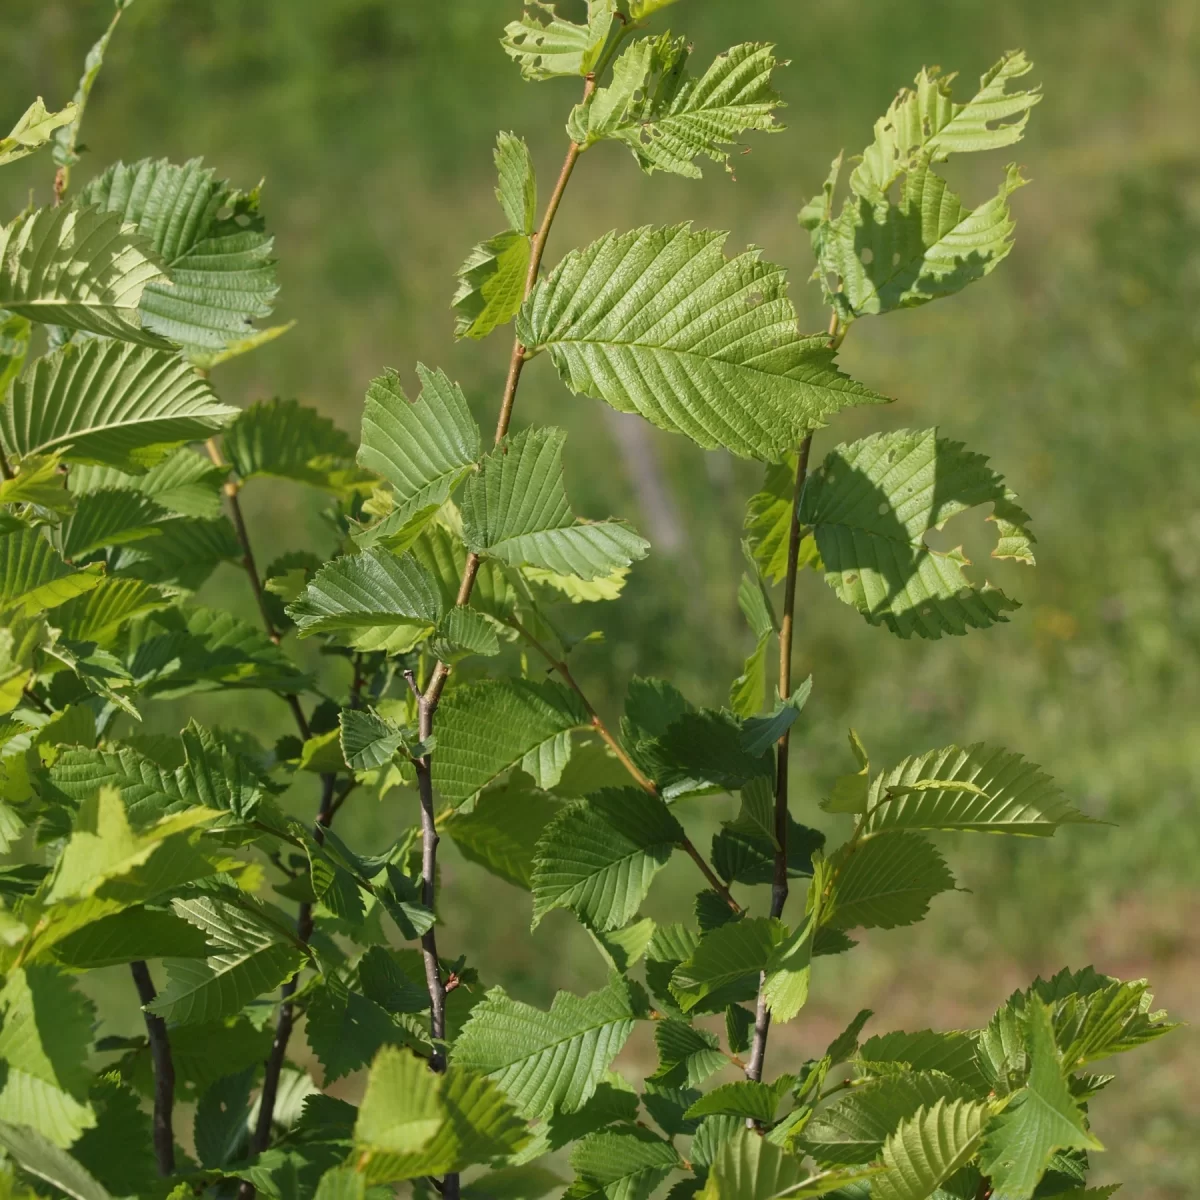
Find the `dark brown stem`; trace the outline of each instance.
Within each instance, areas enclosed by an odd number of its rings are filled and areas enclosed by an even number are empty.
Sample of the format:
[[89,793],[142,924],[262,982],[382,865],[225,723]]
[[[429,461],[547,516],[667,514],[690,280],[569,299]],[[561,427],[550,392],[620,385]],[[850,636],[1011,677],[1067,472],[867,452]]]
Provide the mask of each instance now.
[[0,446],[0,476],[5,480],[11,480],[15,477],[10,465],[4,452],[2,446]]
[[23,689],[22,695],[25,699],[36,708],[45,715],[50,716],[54,715],[54,710],[29,687]]
[[[251,1155],[257,1155],[266,1150],[270,1142],[279,1084],[295,1022],[295,1010],[291,1000],[297,988],[297,977],[282,985],[280,996],[281,1002],[271,1049],[266,1060],[257,1121],[250,1143]],[[334,774],[322,775],[322,797],[313,830],[314,840],[321,846],[334,812]],[[305,945],[310,941],[314,927],[313,906],[309,903],[301,903],[297,920],[297,940]],[[253,1200],[257,1191],[252,1183],[242,1180],[237,1193],[237,1200]]]
[[171,1176],[175,1170],[173,1123],[173,1109],[175,1086],[175,1072],[167,1028],[162,1018],[145,1010],[156,998],[157,994],[145,961],[135,960],[129,965],[143,1011],[150,1049],[154,1075],[153,1140],[159,1176]]
[[[792,658],[795,600],[801,539],[800,506],[808,471],[812,440],[810,433],[802,442],[798,456],[791,510],[784,603],[780,629],[779,696],[786,701],[792,693]],[[775,849],[770,916],[777,919],[782,915],[789,893],[788,875],[789,765],[790,731],[786,731],[779,740],[776,751],[776,782],[774,815]],[[765,973],[761,978],[756,1010],[755,1031],[750,1060],[746,1069],[746,1079],[761,1082],[770,1024],[770,1013],[764,995]]]
[[[573,676],[567,663],[557,657],[515,618],[508,622],[532,647],[540,653],[576,694],[589,714],[592,727],[611,750],[637,785],[653,796],[658,794],[657,786],[635,764],[618,740],[611,732]],[[725,885],[715,873],[691,840],[685,836],[680,846],[698,866],[709,885],[735,913],[740,914],[742,910]]]
[[[426,755],[416,761],[421,813],[422,835],[422,903],[433,912],[436,902],[435,889],[437,850],[440,839],[436,823],[430,756]],[[430,1000],[430,1030],[433,1052],[430,1061],[431,1069],[437,1072],[445,1071],[445,1057],[444,1053],[446,986],[442,978],[434,925],[422,935],[421,944],[428,993]],[[419,737],[423,742],[432,735],[433,713],[427,697],[422,696],[419,702]]]

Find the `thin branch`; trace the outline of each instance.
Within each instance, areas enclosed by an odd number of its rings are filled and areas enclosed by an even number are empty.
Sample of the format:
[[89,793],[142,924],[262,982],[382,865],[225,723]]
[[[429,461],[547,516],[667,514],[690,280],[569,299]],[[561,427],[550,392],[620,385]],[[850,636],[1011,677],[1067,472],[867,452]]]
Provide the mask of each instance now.
[[165,1021],[145,1008],[156,999],[157,994],[145,961],[135,960],[129,965],[143,1011],[153,1065],[154,1083],[153,1138],[158,1174],[163,1177],[174,1175],[175,1165],[173,1123],[173,1109],[175,1085],[175,1074],[171,1049]]
[[[795,603],[801,536],[800,505],[808,473],[812,437],[810,433],[803,441],[799,450],[791,509],[784,605],[780,628],[779,695],[785,701],[792,693],[792,659]],[[790,729],[778,740],[776,752],[776,781],[774,815],[775,848],[770,916],[777,919],[781,916],[789,893],[788,874],[789,766]],[[770,1012],[765,1002],[765,972],[761,977],[756,1009],[755,1030],[750,1060],[746,1070],[747,1079],[761,1082],[770,1024]]]
[[2,446],[0,446],[0,476],[5,480],[11,480],[15,477]]
[[22,690],[22,694],[25,699],[46,716],[54,716],[54,710],[40,697],[33,691],[31,687],[27,687]]
[[[573,676],[567,663],[554,655],[514,617],[507,622],[535,649],[541,654],[576,694],[589,714],[592,727],[608,746],[638,786],[651,795],[658,795],[657,786],[635,764],[618,740],[611,732]],[[680,845],[699,868],[709,885],[737,915],[743,911],[726,886],[714,872],[692,841],[685,835]]]

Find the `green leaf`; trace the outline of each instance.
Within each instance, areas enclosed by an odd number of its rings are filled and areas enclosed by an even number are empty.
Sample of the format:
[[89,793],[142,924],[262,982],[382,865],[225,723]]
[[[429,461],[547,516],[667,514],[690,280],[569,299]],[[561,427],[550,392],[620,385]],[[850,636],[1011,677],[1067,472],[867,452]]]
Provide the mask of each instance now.
[[335,470],[344,470],[354,458],[355,451],[350,439],[335,423],[312,408],[291,400],[275,399],[257,403],[242,411],[224,431],[222,445],[226,456],[243,481],[258,477],[282,478],[336,491]]
[[824,917],[825,922],[836,928],[892,928],[915,923],[923,919],[934,896],[954,888],[954,878],[937,848],[917,833],[889,833],[872,836],[840,848],[828,861],[836,874]]
[[430,648],[444,662],[455,662],[472,655],[491,657],[500,653],[499,637],[492,622],[478,611],[469,607],[455,605],[445,613],[438,625]]
[[575,575],[588,580],[611,575],[616,570],[644,557],[650,547],[624,521],[584,522],[575,517],[568,502],[562,476],[562,452],[567,434],[555,428],[527,429],[508,439],[484,459],[481,472],[468,481],[463,498],[463,521],[465,540],[472,552],[494,556],[511,565],[542,567],[563,575]]
[[295,974],[305,961],[305,955],[272,926],[219,899],[204,897],[172,902],[174,912],[202,930],[217,953],[204,960],[166,959],[168,984],[147,1009],[172,1024],[195,1024],[234,1015],[261,994],[275,989]]
[[1033,67],[1022,51],[1011,51],[981,77],[979,91],[965,104],[952,100],[953,75],[942,77],[936,69],[923,69],[915,80],[915,89],[902,89],[885,115],[876,122],[874,140],[850,178],[855,194],[869,199],[883,196],[900,175],[922,157],[942,162],[953,153],[986,151],[1014,144],[1022,138],[1031,108],[1041,100],[1040,89],[1008,92],[1009,83],[1027,74]]
[[907,759],[875,779],[868,794],[872,811],[865,826],[871,830],[898,829],[934,829],[990,832],[1049,837],[1063,824],[1085,823],[1089,820],[1068,804],[1049,775],[1016,753],[979,743],[963,748],[952,746]]
[[[539,773],[541,787],[552,787],[561,774],[563,761],[556,753],[543,771],[543,751],[558,746],[571,730],[590,726],[591,717],[574,691],[549,680],[540,684],[523,680],[489,681],[458,688],[446,694],[438,710],[437,747],[432,757],[433,784],[450,803],[457,804],[473,796],[507,770],[522,764],[530,773]],[[564,743],[569,754],[569,739]]]
[[982,456],[966,451],[961,444],[937,437],[936,430],[902,431],[873,435],[836,448],[809,480],[801,503],[801,520],[813,527],[829,585],[842,600],[858,609],[871,624],[884,624],[901,638],[916,634],[932,639],[1002,622],[1019,604],[988,583],[976,588],[963,571],[967,561],[960,549],[935,553],[923,539],[957,513],[989,502],[1000,539],[991,557],[1033,563],[1032,537],[1027,528],[1028,518],[1002,480]]
[[213,520],[182,517],[161,523],[156,537],[123,549],[117,567],[121,572],[158,585],[174,585],[189,591],[197,591],[222,562],[240,563],[243,553],[230,520],[223,516]]
[[775,747],[779,740],[792,726],[806,704],[812,689],[812,678],[810,674],[795,690],[790,696],[778,700],[772,713],[765,717],[750,717],[742,722],[742,744],[747,753],[754,755],[763,755]]
[[103,647],[109,647],[132,618],[166,607],[170,602],[169,596],[137,580],[104,578],[98,587],[59,606],[54,613],[53,622],[66,638],[78,642],[94,642]]
[[144,325],[139,307],[146,289],[156,284],[167,285],[166,277],[151,245],[135,231],[127,228],[119,217],[90,208],[60,205],[17,218],[0,232],[0,308],[35,321],[153,346],[165,346],[166,342]]
[[693,1103],[686,1114],[689,1118],[700,1118],[713,1115],[727,1114],[752,1120],[761,1124],[773,1124],[779,1102],[795,1083],[795,1077],[791,1075],[782,1075],[770,1085],[754,1081],[745,1080],[724,1084],[714,1089]]
[[139,1095],[113,1072],[97,1079],[91,1093],[91,1099],[97,1114],[97,1123],[72,1146],[72,1155],[83,1167],[115,1194],[121,1196],[139,1196],[154,1193],[159,1183],[154,1151],[151,1115],[142,1109]]
[[[752,818],[747,817],[745,795],[761,787],[764,792],[774,784],[765,775],[742,788],[743,810],[736,821],[725,823],[721,831],[713,837],[711,855],[714,868],[727,883],[738,882],[752,884],[770,883],[773,877],[775,850],[773,802],[768,833]],[[788,814],[787,857],[789,878],[812,876],[812,856],[825,846],[825,835],[819,831],[802,825]]]
[[13,477],[0,481],[0,504],[11,505],[31,504],[63,513],[70,511],[72,504],[71,496],[66,487],[66,478],[57,455],[35,456],[25,459],[13,473]]
[[703,1011],[721,1011],[727,1004],[754,998],[758,989],[759,976],[766,968],[775,950],[787,937],[787,928],[775,919],[750,918],[721,926],[705,934],[687,959],[676,967],[671,978],[671,990],[684,1012],[694,1011],[703,1003]]
[[360,648],[383,649],[399,654],[431,634],[442,613],[442,601],[432,577],[412,556],[398,557],[382,549],[372,549],[357,555],[340,557],[325,565],[308,584],[303,594],[286,609],[301,637],[328,632],[343,634]]
[[505,51],[518,64],[525,79],[536,81],[561,76],[586,76],[596,64],[607,40],[614,14],[613,0],[589,0],[586,24],[576,24],[557,15],[554,4],[538,0],[527,0],[522,18],[507,25],[501,43]]
[[528,1130],[493,1082],[454,1067],[439,1079],[416,1059],[416,1068],[437,1086],[436,1103],[443,1115],[431,1137],[421,1141],[431,1110],[427,1080],[416,1081],[413,1068],[396,1069],[397,1060],[412,1059],[403,1052],[384,1049],[375,1062],[355,1129],[356,1166],[372,1184],[459,1171],[472,1164],[509,1156],[528,1141]]
[[941,1183],[948,1179],[975,1157],[990,1110],[988,1104],[963,1100],[947,1101],[939,1098],[932,1106],[923,1106],[911,1117],[902,1120],[884,1144],[882,1156],[884,1172],[871,1181],[872,1200],[924,1200],[932,1195]]
[[680,1165],[679,1154],[670,1143],[643,1128],[633,1127],[598,1132],[585,1137],[572,1148],[570,1161],[577,1177],[564,1194],[564,1200],[587,1200],[594,1197],[604,1197],[608,1200],[646,1200],[671,1171]]
[[829,796],[819,802],[821,808],[830,813],[866,813],[870,805],[870,770],[869,757],[856,731],[851,729],[848,734],[851,751],[860,767],[858,772],[838,777]]
[[75,103],[68,103],[63,110],[53,113],[46,109],[43,99],[39,96],[20,117],[8,135],[0,138],[0,165],[6,165],[35,152],[50,141],[55,130],[74,121],[77,111]]
[[433,372],[419,364],[417,370],[422,389],[416,403],[409,402],[394,370],[374,380],[368,389],[362,424],[362,442],[357,456],[359,465],[383,477],[393,486],[395,508],[371,532],[377,539],[397,534],[417,518],[442,504],[471,469],[481,454],[481,436],[460,388],[441,371]]
[[75,510],[62,524],[60,542],[64,558],[70,561],[85,557],[104,547],[121,545],[158,535],[157,524],[169,515],[150,498],[136,491],[103,490],[80,498]]
[[499,132],[494,157],[498,178],[497,199],[508,220],[510,228],[519,233],[530,235],[534,234],[537,218],[537,185],[532,159],[527,145],[523,139],[511,133]]
[[109,489],[133,490],[141,492],[172,513],[196,518],[213,519],[221,512],[221,487],[228,471],[213,464],[207,455],[198,454],[187,448],[180,448],[145,474],[132,476],[112,467],[77,464],[68,473],[68,486],[73,494],[82,496]]
[[1015,165],[1010,165],[996,195],[974,209],[968,209],[940,176],[923,161],[905,175],[898,204],[880,205],[862,197],[848,200],[840,216],[820,232],[820,272],[837,277],[842,284],[834,299],[843,321],[919,305],[953,294],[990,273],[1010,253],[1015,226],[1007,198],[1026,182]]
[[355,771],[369,771],[391,762],[405,741],[405,732],[393,722],[372,711],[342,709],[339,715],[340,745],[345,764]]
[[0,1121],[0,1146],[27,1172],[76,1200],[111,1200],[109,1192],[66,1151],[27,1125]]
[[356,1170],[346,1167],[334,1167],[326,1171],[321,1177],[313,1200],[366,1200],[366,1182],[364,1176]]
[[19,458],[59,451],[67,461],[98,463],[135,471],[154,465],[175,445],[208,437],[238,411],[218,402],[206,381],[176,353],[135,346],[103,338],[68,344],[38,359],[29,373],[14,384],[8,403],[0,411],[0,434],[6,453]]
[[354,990],[349,990],[332,976],[324,985],[311,994],[305,1009],[306,1019],[305,1033],[309,1046],[320,1062],[324,1071],[324,1086],[369,1064],[383,1045],[398,1045],[406,1040],[404,1033],[384,1008]]
[[136,907],[103,918],[65,937],[53,947],[53,956],[58,963],[72,970],[89,970],[141,960],[171,957],[204,958],[208,951],[204,933],[170,912]]
[[930,1109],[940,1101],[951,1102],[974,1099],[967,1088],[947,1075],[933,1070],[885,1077],[855,1088],[835,1103],[821,1110],[805,1125],[799,1141],[805,1152],[822,1164],[848,1165],[868,1163],[876,1159],[888,1139],[901,1123],[913,1119],[922,1108]]
[[583,998],[559,991],[547,1012],[510,999],[501,988],[493,988],[474,1010],[450,1052],[455,1065],[490,1075],[522,1113],[533,1118],[555,1108],[571,1112],[580,1108],[593,1094],[603,1074],[629,1037],[636,1019],[644,1013],[644,998],[637,987],[615,976],[606,987]]
[[73,598],[98,587],[102,580],[99,564],[79,571],[67,566],[45,537],[35,530],[25,527],[16,532],[0,535],[0,610],[20,609],[27,616],[62,605]]
[[869,1038],[860,1049],[857,1066],[860,1071],[893,1074],[899,1071],[934,1072],[948,1075],[976,1092],[991,1090],[987,1080],[981,1072],[976,1053],[977,1040],[975,1034],[958,1031],[934,1031],[926,1029],[914,1032],[895,1031]]
[[497,328],[510,322],[517,313],[524,299],[532,252],[531,239],[524,234],[508,230],[474,246],[455,274],[459,282],[451,304],[456,316],[455,337],[482,339]]
[[996,1200],[1028,1200],[1057,1150],[1103,1150],[1098,1140],[1088,1131],[1086,1117],[1070,1091],[1065,1068],[1056,1045],[1050,1010],[1039,998],[1032,997],[1027,1011],[1026,1034],[1030,1070],[1026,1086],[1010,1098],[1006,1107],[987,1126],[980,1155],[980,1166],[990,1179]]
[[574,111],[568,128],[575,140],[586,146],[604,137],[624,141],[646,173],[661,170],[697,179],[702,173],[694,161],[703,155],[722,165],[732,174],[727,146],[736,145],[746,131],[780,132],[774,113],[783,104],[770,82],[777,63],[770,44],[742,43],[719,55],[699,79],[688,74],[686,66],[692,50],[686,39],[664,34],[661,38],[639,42],[628,49],[614,67],[612,85],[601,89]]
[[659,1066],[649,1078],[668,1087],[696,1087],[711,1075],[725,1066],[728,1060],[721,1051],[716,1035],[706,1030],[696,1028],[679,1019],[668,1018],[655,1023],[654,1035],[659,1057]]
[[198,158],[178,167],[164,160],[145,159],[132,164],[117,163],[82,189],[80,203],[95,204],[134,225],[165,263],[171,284],[151,283],[139,302],[146,326],[182,345],[199,365],[208,365],[258,332],[252,322],[270,314],[278,288],[270,236],[266,235],[259,209],[259,191],[243,193],[216,179]]
[[611,970],[624,974],[645,955],[656,929],[656,924],[652,918],[645,917],[616,930],[600,933],[593,929],[587,931]]
[[713,1162],[699,1200],[772,1200],[783,1195],[798,1200],[825,1195],[871,1173],[862,1171],[825,1172],[810,1177],[799,1159],[786,1153],[755,1131],[741,1127],[723,1142]]
[[741,789],[758,776],[767,776],[773,774],[773,760],[769,754],[751,752],[746,748],[742,723],[727,712],[711,710],[683,712],[671,721],[660,735],[640,742],[637,749],[642,760],[648,767],[668,800],[692,792]]
[[607,235],[585,249],[572,252],[536,288],[518,316],[517,335],[532,350],[547,349],[571,391],[596,396],[620,411],[638,412],[660,428],[683,433],[707,449],[722,446],[742,456],[775,459],[792,449],[829,415],[851,404],[883,400],[836,370],[827,336],[801,337],[796,334],[797,315],[787,295],[782,271],[749,251],[729,261],[722,250],[726,235],[679,226]]
[[[750,556],[764,576],[775,584],[783,582],[787,572],[791,519],[796,500],[795,485],[797,469],[797,454],[789,451],[780,462],[767,464],[762,490],[750,498],[747,505],[744,526]],[[802,538],[798,559],[798,567],[820,565],[814,538],[809,534]]]
[[656,874],[666,864],[674,848],[686,840],[683,829],[662,800],[637,788],[605,789],[567,806],[549,823],[538,844],[532,879],[534,929],[548,911],[563,907],[574,911],[587,926],[603,933],[626,925],[636,914]]
[[27,318],[0,310],[0,396],[7,394],[10,383],[20,374],[28,353],[31,334],[31,324]]
[[523,785],[519,775],[506,783],[484,790],[469,813],[457,811],[441,827],[453,840],[465,859],[483,867],[501,879],[527,891],[531,889],[537,843],[563,804],[554,797]]
[[[443,611],[448,611],[457,605],[457,596],[468,553],[460,539],[445,525],[436,522],[425,525],[410,548],[413,557],[431,573],[442,597]],[[501,564],[484,559],[479,565],[469,606],[503,623],[513,615],[517,600],[516,593]]]
[[531,1164],[498,1168],[463,1185],[461,1193],[465,1200],[541,1200],[549,1192],[563,1186],[565,1181],[544,1167]]
[[785,1022],[793,1020],[807,1003],[811,976],[811,966],[815,951],[815,938],[821,924],[824,890],[828,873],[823,864],[822,869],[815,874],[813,883],[810,888],[811,908],[805,919],[773,953],[766,966],[761,991],[762,998],[774,1021]]

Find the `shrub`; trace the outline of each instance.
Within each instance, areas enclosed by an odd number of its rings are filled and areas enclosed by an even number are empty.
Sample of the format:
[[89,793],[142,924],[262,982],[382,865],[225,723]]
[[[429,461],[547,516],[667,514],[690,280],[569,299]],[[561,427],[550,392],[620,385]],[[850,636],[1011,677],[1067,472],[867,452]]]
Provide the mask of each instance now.
[[[418,366],[415,400],[391,370],[369,387],[358,446],[310,407],[275,400],[239,410],[221,402],[210,372],[274,337],[275,265],[257,191],[240,192],[197,161],[117,163],[72,192],[80,123],[118,11],[69,106],[51,114],[38,99],[0,146],[0,163],[53,146],[54,204],[20,214],[0,235],[0,445],[0,710],[2,948],[0,1130],[12,1194],[316,1197],[384,1196],[407,1180],[415,1193],[534,1200],[566,1183],[542,1160],[569,1147],[569,1199],[643,1200],[669,1182],[671,1199],[1089,1197],[1089,1098],[1111,1082],[1091,1065],[1168,1031],[1144,984],[1068,969],[1005,999],[985,1029],[865,1034],[863,1009],[819,1058],[767,1072],[770,1028],[801,1015],[819,958],[853,950],[852,931],[913,925],[955,881],[934,832],[1045,836],[1084,820],[1040,768],[999,745],[944,746],[875,770],[857,733],[849,741],[857,765],[819,802],[848,832],[837,846],[791,814],[787,754],[814,681],[793,679],[794,611],[800,574],[815,573],[866,621],[903,638],[963,636],[1008,620],[1020,605],[927,538],[959,514],[990,508],[997,558],[1033,564],[1031,520],[987,459],[934,429],[890,430],[811,454],[814,436],[844,408],[886,400],[840,371],[835,356],[854,321],[948,297],[994,270],[1012,248],[1015,165],[977,208],[964,204],[937,171],[947,157],[1015,145],[1040,97],[1024,54],[1007,53],[968,96],[931,69],[898,94],[860,158],[841,159],[801,214],[831,317],[828,331],[801,336],[781,269],[690,224],[609,233],[547,265],[548,236],[580,154],[622,142],[642,169],[696,177],[749,133],[778,133],[774,48],[749,42],[697,65],[686,42],[651,24],[672,0],[590,0],[579,24],[533,0],[501,41],[527,80],[582,77],[563,167],[548,190],[520,137],[501,132],[495,154],[504,230],[470,249],[453,303],[459,337],[481,340],[510,323],[516,328],[494,438],[487,443],[460,388],[442,372]],[[564,486],[562,431],[512,423],[525,364],[545,352],[568,388],[695,441],[766,463],[763,486],[747,505],[740,602],[756,643],[723,708],[699,708],[664,679],[633,678],[618,728],[608,726],[572,673],[569,614],[614,600],[650,546],[626,521],[577,516]],[[512,998],[438,940],[438,845],[448,835],[472,864],[531,894],[533,922],[566,908],[585,926],[611,975],[598,992],[558,995],[547,1012]],[[333,552],[257,558],[240,493],[257,479],[295,481],[326,494]],[[186,726],[176,738],[137,732],[148,707],[195,694],[251,690],[286,703],[296,732],[265,749],[253,729]],[[99,1036],[80,974],[128,965],[145,1036]],[[667,925],[639,915],[653,878],[677,851],[694,861],[701,886],[691,920]],[[391,844],[353,848],[333,829],[338,811],[368,791],[400,817]],[[244,570],[261,622],[199,603],[196,592],[223,562]],[[688,834],[689,799],[736,792],[741,807],[703,851]],[[660,1064],[637,1089],[612,1066],[639,1021],[651,1024]],[[299,1016],[323,1086],[292,1064]],[[287,791],[319,797],[311,823],[288,815]],[[328,1089],[365,1068],[358,1107]],[[180,1129],[181,1106],[195,1106],[189,1149]],[[701,1087],[732,1064],[743,1078]]]

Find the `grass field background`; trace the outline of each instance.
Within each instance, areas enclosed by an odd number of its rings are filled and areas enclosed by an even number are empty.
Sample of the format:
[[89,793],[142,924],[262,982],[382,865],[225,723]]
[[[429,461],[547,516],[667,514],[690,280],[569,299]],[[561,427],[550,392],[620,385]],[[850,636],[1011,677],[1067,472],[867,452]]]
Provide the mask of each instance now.
[[[962,72],[964,89],[1007,48],[1026,48],[1046,93],[1015,156],[1033,182],[1015,196],[1017,249],[992,277],[957,298],[853,327],[842,356],[847,370],[897,401],[891,408],[848,413],[818,439],[818,452],[876,426],[932,425],[990,456],[1034,516],[1039,566],[988,573],[1024,602],[1011,624],[961,639],[905,643],[867,625],[812,575],[800,583],[798,670],[815,674],[814,694],[795,739],[795,814],[821,825],[815,802],[850,763],[844,731],[853,724],[879,764],[948,742],[997,741],[1043,764],[1086,811],[1114,825],[1068,831],[1050,843],[961,839],[946,846],[967,895],[942,897],[919,928],[869,936],[852,956],[820,964],[809,1009],[771,1044],[780,1069],[819,1048],[861,1005],[876,1008],[878,1027],[980,1023],[1015,985],[1068,963],[1154,979],[1160,1001],[1180,1017],[1200,1020],[1200,470],[1200,8],[1191,0],[924,0],[686,0],[663,14],[707,56],[738,40],[773,41],[791,64],[781,75],[787,132],[755,139],[731,178],[712,165],[701,182],[644,178],[624,150],[604,145],[584,157],[553,235],[549,259],[612,228],[691,219],[788,266],[805,323],[825,325],[796,214],[841,148],[857,153],[892,96],[924,63]],[[498,123],[528,138],[546,189],[562,154],[574,83],[523,85],[495,39],[518,5],[507,0],[137,0],[126,16],[89,110],[79,182],[113,158],[201,156],[244,187],[266,178],[265,207],[282,266],[279,317],[299,322],[292,334],[216,374],[222,398],[241,404],[273,395],[296,396],[356,430],[366,383],[385,366],[441,365],[462,382],[478,416],[491,427],[507,358],[507,338],[456,346],[448,307],[455,269],[471,244],[500,228],[491,192],[491,148]],[[536,362],[519,399],[517,423],[552,422],[568,428],[567,483],[579,512],[628,516],[655,544],[618,606],[585,614],[607,639],[580,649],[577,672],[611,715],[631,673],[669,675],[697,702],[720,703],[749,646],[736,606],[741,512],[759,469],[640,425],[619,425],[597,403],[567,395],[547,362]],[[1126,1178],[1129,1195],[1154,1200],[1200,1195],[1200,1042],[1187,1030],[1116,1065],[1123,1080],[1094,1103],[1097,1132],[1110,1147],[1097,1178]],[[601,962],[573,923],[551,917],[528,939],[529,900],[449,855],[445,946],[468,950],[486,978],[542,1003],[559,987],[601,978]],[[53,107],[69,98],[84,53],[109,15],[101,0],[5,0],[0,47],[0,127],[40,92]],[[254,485],[246,500],[260,555],[329,544],[315,499],[302,491]],[[415,819],[414,799],[350,806],[345,832],[364,848]],[[0,176],[0,212],[49,198],[50,162],[44,154]],[[993,191],[1007,158],[1003,152],[951,167],[953,181],[976,203]],[[678,915],[695,883],[682,862],[664,872],[649,901],[652,915]],[[261,696],[241,702],[240,715],[266,735],[286,730],[284,706]],[[252,612],[244,581],[231,571],[214,579],[206,595]],[[690,818],[716,827],[722,801],[691,802]],[[231,722],[231,706],[192,703],[202,719]],[[988,547],[973,525],[960,533],[976,561]],[[178,729],[180,708],[153,717]]]

